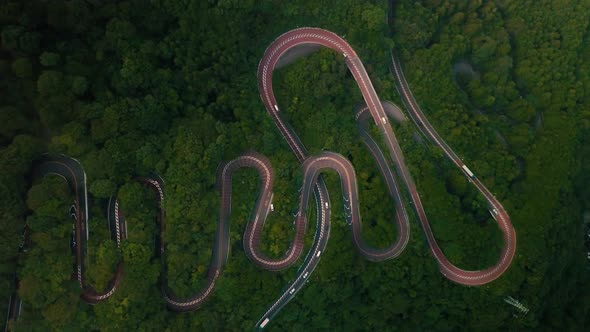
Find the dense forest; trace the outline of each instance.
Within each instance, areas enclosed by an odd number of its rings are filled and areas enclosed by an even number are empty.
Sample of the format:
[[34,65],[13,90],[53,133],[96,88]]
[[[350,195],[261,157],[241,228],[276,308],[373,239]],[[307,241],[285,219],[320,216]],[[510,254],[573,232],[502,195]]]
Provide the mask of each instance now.
[[[269,326],[271,330],[421,331],[496,330],[581,331],[590,327],[590,261],[586,258],[584,214],[590,207],[590,2],[583,0],[365,1],[143,0],[8,0],[0,2],[0,239],[0,313],[5,313],[17,273],[23,306],[19,320],[11,323],[12,330],[249,330],[297,271],[297,266],[277,274],[258,269],[244,256],[241,238],[258,193],[258,179],[252,170],[240,171],[234,181],[230,259],[211,300],[199,311],[181,314],[166,310],[159,284],[164,263],[169,287],[184,297],[201,288],[210,257],[219,205],[214,179],[218,164],[251,149],[267,155],[275,168],[274,210],[266,224],[262,247],[273,258],[286,250],[293,233],[291,224],[302,180],[301,168],[265,110],[257,90],[256,69],[266,46],[284,31],[303,26],[323,27],[344,37],[360,55],[381,98],[401,105],[390,70],[392,50],[401,58],[406,77],[431,123],[504,205],[519,235],[515,262],[501,278],[482,287],[466,287],[449,282],[439,272],[414,215],[407,251],[394,260],[374,264],[361,258],[353,247],[341,208],[334,208],[330,243],[309,283]],[[352,109],[363,98],[340,55],[322,49],[275,72],[274,89],[281,108],[311,153],[329,150],[348,156],[357,170],[363,228],[369,244],[384,247],[394,240],[393,208],[378,170],[358,136]],[[482,269],[495,262],[502,244],[500,233],[478,194],[439,149],[425,143],[409,120],[395,128],[433,227],[434,233],[448,257],[461,268]],[[105,287],[120,259],[126,264],[121,288],[107,301],[91,307],[79,299],[79,284],[71,277],[74,258],[70,249],[72,222],[67,210],[74,198],[61,177],[33,178],[34,161],[44,152],[62,153],[79,159],[86,170],[91,201],[87,266],[89,282],[98,290]],[[157,172],[166,180],[166,261],[161,263],[153,251],[158,234],[154,193],[134,180],[135,176]],[[119,252],[109,236],[106,220],[107,200],[117,194],[126,213],[129,236]],[[340,189],[335,174],[326,175],[333,206],[339,206]],[[525,314],[504,301],[510,296],[531,310]]]

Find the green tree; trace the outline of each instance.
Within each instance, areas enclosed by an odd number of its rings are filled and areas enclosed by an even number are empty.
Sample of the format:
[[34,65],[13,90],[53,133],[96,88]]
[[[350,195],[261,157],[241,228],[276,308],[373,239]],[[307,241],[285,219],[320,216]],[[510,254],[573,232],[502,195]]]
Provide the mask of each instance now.
[[47,67],[51,67],[56,66],[59,64],[60,60],[60,55],[56,53],[52,52],[43,52],[40,57],[40,62],[43,66]]
[[46,70],[41,73],[38,79],[37,83],[37,87],[38,91],[41,96],[48,97],[54,95],[62,94],[64,89],[63,82],[63,75],[61,72],[53,70]]
[[19,78],[28,78],[32,77],[33,73],[32,65],[29,59],[27,58],[19,58],[12,63],[12,69],[15,75]]

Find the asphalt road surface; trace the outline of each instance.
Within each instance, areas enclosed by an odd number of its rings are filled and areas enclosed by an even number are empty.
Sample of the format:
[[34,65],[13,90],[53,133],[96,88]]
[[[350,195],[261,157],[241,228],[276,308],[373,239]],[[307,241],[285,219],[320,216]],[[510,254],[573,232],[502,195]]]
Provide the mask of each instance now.
[[[70,189],[74,194],[74,198],[75,214],[73,215],[74,233],[72,245],[76,263],[72,276],[72,278],[78,281],[81,289],[81,298],[86,302],[90,304],[95,304],[104,300],[112,296],[120,283],[123,272],[123,265],[119,262],[116,272],[105,290],[99,292],[86,283],[84,258],[86,254],[86,245],[88,238],[88,202],[86,184],[86,175],[82,167],[78,161],[72,158],[61,155],[52,155],[44,154],[37,162],[33,174],[34,178],[39,178],[51,174],[62,177],[67,183]],[[16,320],[20,314],[22,303],[16,290],[10,298],[7,320],[5,331],[9,330],[9,326],[10,322]],[[115,239],[116,235],[111,229],[111,234]],[[18,288],[18,280],[16,282]]]
[[[339,174],[342,190],[342,201],[346,222],[351,227],[352,239],[360,254],[370,261],[380,261],[397,257],[405,248],[409,239],[409,220],[398,183],[390,165],[391,161],[399,179],[408,192],[419,218],[432,252],[444,276],[458,283],[468,285],[481,285],[496,279],[508,268],[515,252],[516,236],[507,213],[497,200],[444,142],[425,118],[410,91],[397,60],[393,59],[393,72],[400,93],[412,119],[428,139],[444,150],[447,155],[487,199],[492,213],[504,234],[505,244],[501,258],[495,266],[479,271],[464,271],[451,264],[436,243],[411,176],[405,164],[402,152],[389,122],[395,115],[392,108],[384,108],[361,61],[350,45],[335,33],[316,28],[302,28],[290,31],[278,37],[266,50],[258,68],[258,85],[261,98],[269,114],[302,166],[304,178],[295,224],[295,235],[287,251],[279,258],[266,257],[258,248],[264,224],[272,203],[273,171],[269,161],[262,155],[252,152],[220,165],[217,177],[217,185],[220,196],[220,214],[205,286],[191,297],[179,299],[167,285],[164,265],[161,282],[164,297],[170,309],[177,311],[188,311],[197,309],[209,298],[228,258],[230,247],[229,218],[231,210],[231,188],[232,174],[238,169],[246,167],[257,169],[260,180],[260,190],[251,220],[246,227],[243,243],[245,253],[252,262],[261,268],[272,271],[278,271],[293,265],[303,253],[305,232],[307,227],[307,206],[313,194],[317,211],[316,229],[312,246],[297,274],[259,320],[255,327],[261,329],[267,326],[272,318],[290,301],[305,284],[319,262],[329,239],[331,204],[326,187],[320,173],[327,169],[334,170]],[[362,93],[365,104],[357,106],[354,111],[361,137],[379,168],[395,207],[394,219],[398,236],[388,248],[378,249],[370,247],[363,241],[356,176],[353,166],[345,157],[330,151],[311,157],[292,127],[283,119],[272,89],[272,74],[281,56],[291,49],[304,44],[312,44],[330,48],[342,54]],[[75,195],[76,214],[74,219],[76,267],[74,274],[82,289],[82,298],[89,303],[94,304],[111,297],[121,280],[123,265],[119,264],[117,271],[106,290],[98,292],[85,283],[84,257],[88,238],[88,199],[86,191],[86,176],[80,164],[74,159],[59,155],[44,155],[37,167],[37,176],[56,174],[64,178]],[[165,234],[164,182],[160,177],[138,178],[156,192],[159,208],[157,220],[160,227],[160,235],[155,254],[165,259]],[[116,198],[111,198],[108,209],[108,224],[112,239],[119,245],[127,236],[127,229],[123,213]],[[375,123],[386,145],[390,157],[389,162],[369,133],[368,126],[370,118]],[[11,299],[8,315],[11,320],[19,316],[21,303],[16,294]]]
[[500,257],[496,264],[484,270],[470,271],[463,270],[453,265],[444,255],[437,243],[429,224],[417,191],[413,182],[405,182],[409,190],[422,227],[426,235],[428,243],[433,254],[439,265],[441,273],[450,280],[461,284],[474,286],[488,283],[500,277],[510,266],[516,250],[516,234],[507,212],[496,198],[443,140],[428,121],[415,99],[404,76],[399,60],[392,55],[392,73],[395,78],[397,89],[413,121],[425,136],[434,144],[441,148],[446,156],[462,171],[469,180],[485,198],[489,206],[490,213],[497,223],[503,234],[504,244]]
[[[342,182],[345,216],[352,228],[354,241],[361,254],[372,261],[395,257],[404,249],[409,237],[408,217],[397,185],[386,160],[376,143],[367,132],[368,116],[372,118],[384,140],[397,174],[410,195],[413,205],[417,212],[431,249],[443,275],[453,281],[467,285],[479,285],[487,283],[499,277],[509,266],[514,255],[516,243],[516,236],[508,215],[502,206],[488,190],[460,160],[436,133],[427,121],[411,94],[403,77],[399,63],[394,64],[394,71],[398,84],[398,90],[410,112],[411,117],[432,141],[443,149],[447,155],[469,179],[486,198],[491,208],[490,213],[496,219],[504,235],[505,245],[500,259],[496,265],[481,271],[465,271],[454,266],[444,255],[433,235],[413,180],[405,164],[402,152],[392,129],[387,115],[374,89],[371,81],[361,61],[350,45],[335,33],[315,28],[303,28],[290,31],[280,36],[267,48],[258,68],[258,82],[261,99],[282,135],[306,170],[304,190],[311,182],[309,177],[312,173],[317,180],[317,169],[309,173],[310,168],[333,168],[339,173]],[[360,231],[360,217],[358,213],[357,191],[352,165],[337,155],[329,153],[318,157],[307,157],[305,148],[295,133],[282,117],[272,89],[272,75],[279,58],[290,49],[302,44],[316,44],[330,48],[344,56],[347,65],[362,92],[366,107],[356,110],[356,116],[363,141],[376,161],[387,184],[389,192],[394,199],[399,237],[391,247],[383,251],[367,248],[358,235]],[[302,276],[308,277],[312,270],[305,268],[300,270],[299,276],[261,318],[255,327],[264,328],[281,307],[289,301],[289,295],[298,290],[299,282]],[[327,241],[327,235],[320,235],[319,242]],[[312,248],[310,257],[315,252],[319,253],[317,248]]]
[[[409,239],[408,218],[394,183],[395,182],[387,163],[380,163],[379,160],[384,161],[383,156],[369,147],[380,168],[396,204],[396,223],[398,230],[398,237],[394,244],[384,250],[380,250],[368,247],[360,237],[361,221],[358,209],[358,196],[354,169],[346,159],[336,154],[326,153],[319,156],[309,157],[305,148],[295,132],[282,117],[273,92],[272,83],[272,74],[280,57],[290,49],[303,44],[314,44],[330,48],[343,55],[347,65],[358,85],[372,117],[382,133],[386,127],[391,131],[387,117],[361,61],[347,42],[334,33],[319,28],[302,28],[289,31],[275,39],[266,50],[258,68],[258,82],[261,99],[277,127],[300,162],[304,164],[305,178],[301,204],[305,204],[308,199],[310,187],[316,178],[315,188],[320,194],[320,201],[315,204],[321,207],[329,207],[328,201],[322,202],[322,196],[327,195],[321,176],[317,174],[317,170],[329,168],[336,170],[340,176],[342,185],[344,210],[347,221],[352,228],[353,240],[360,253],[369,260],[378,261],[395,257],[403,251]],[[313,271],[329,237],[329,232],[322,232],[325,227],[329,227],[329,214],[325,220],[319,220],[314,243],[296,279],[290,283],[278,300],[274,302],[257,323],[256,327],[260,329],[265,328],[277,312],[288,303]],[[305,217],[305,211],[299,210],[299,222],[305,222],[300,219]],[[305,205],[300,205],[300,210]]]
[[88,239],[88,202],[86,184],[86,176],[82,167],[78,161],[72,158],[61,155],[44,155],[36,169],[38,176],[44,176],[48,174],[54,174],[60,176],[66,180],[70,188],[74,194],[75,200],[76,213],[74,218],[75,240],[74,251],[76,259],[76,268],[74,272],[74,276],[78,281],[82,289],[82,293],[81,297],[87,302],[93,304],[97,303],[111,296],[116,289],[121,279],[123,266],[120,263],[115,274],[108,286],[104,291],[100,292],[95,291],[92,287],[86,284],[84,259],[86,252],[86,243]]

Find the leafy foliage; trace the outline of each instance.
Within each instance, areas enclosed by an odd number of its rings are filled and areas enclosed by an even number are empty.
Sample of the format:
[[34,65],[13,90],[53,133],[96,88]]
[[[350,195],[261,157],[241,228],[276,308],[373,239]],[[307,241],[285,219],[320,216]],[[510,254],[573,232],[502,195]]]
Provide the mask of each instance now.
[[[590,322],[590,293],[583,283],[589,276],[583,247],[582,216],[589,206],[590,74],[589,5],[587,1],[368,1],[188,1],[172,0],[82,1],[8,1],[0,3],[1,40],[0,65],[0,213],[0,312],[5,312],[14,272],[22,279],[19,291],[26,303],[15,330],[249,330],[297,269],[276,274],[256,269],[242,253],[241,237],[258,192],[258,179],[248,170],[235,175],[232,202],[231,257],[211,301],[198,311],[183,316],[165,310],[159,283],[165,277],[173,291],[183,297],[194,293],[202,286],[211,251],[219,203],[214,181],[217,164],[251,148],[269,156],[275,169],[274,207],[263,233],[262,250],[272,257],[286,250],[292,234],[291,221],[302,179],[298,164],[261,104],[255,75],[258,62],[268,44],[281,33],[298,26],[319,26],[343,35],[360,54],[382,99],[399,101],[389,69],[391,48],[401,57],[407,79],[433,125],[508,209],[518,234],[517,258],[502,279],[475,289],[452,284],[441,276],[416,223],[412,223],[412,238],[404,254],[396,260],[376,264],[365,261],[354,251],[341,209],[335,209],[329,246],[310,282],[269,327],[278,330],[583,330]],[[393,210],[377,168],[357,135],[351,108],[362,98],[342,58],[323,49],[276,72],[274,88],[281,110],[312,154],[327,148],[349,157],[358,171],[364,236],[371,245],[384,246],[394,240]],[[440,245],[454,264],[477,270],[496,262],[501,237],[481,198],[438,149],[422,142],[409,122],[395,128]],[[58,177],[31,183],[33,161],[45,150],[79,158],[87,173],[89,193],[93,195],[88,248],[88,279],[98,289],[105,286],[120,258],[126,265],[121,288],[106,302],[92,307],[79,301],[79,287],[71,278],[73,258],[68,247],[71,225],[66,212],[71,197]],[[166,258],[159,261],[153,252],[158,231],[153,194],[132,177],[157,172],[166,180]],[[104,213],[109,196],[118,192],[130,231],[120,253],[110,239]],[[333,206],[339,206],[339,179],[328,173],[327,180]],[[531,309],[525,316],[502,301],[507,295],[518,299]],[[30,250],[19,253],[24,224],[31,228]]]

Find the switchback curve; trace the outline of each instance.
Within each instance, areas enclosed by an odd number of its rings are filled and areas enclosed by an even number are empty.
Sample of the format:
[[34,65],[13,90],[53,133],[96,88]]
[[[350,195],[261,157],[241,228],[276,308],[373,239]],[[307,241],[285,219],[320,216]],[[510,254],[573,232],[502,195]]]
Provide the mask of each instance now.
[[[514,256],[516,244],[516,235],[507,213],[500,203],[474,175],[468,167],[461,161],[435,132],[419,109],[408,88],[400,83],[400,70],[395,73],[400,94],[408,107],[412,118],[434,143],[443,148],[446,154],[484,196],[492,208],[491,212],[504,235],[504,247],[499,261],[493,266],[485,270],[471,271],[463,270],[453,265],[438,246],[431,230],[416,187],[404,160],[403,154],[391,127],[385,112],[362,63],[353,49],[345,40],[332,32],[317,28],[301,28],[286,32],[274,40],[267,48],[258,68],[258,82],[261,99],[279,130],[301,163],[306,159],[306,150],[294,131],[282,117],[272,87],[273,72],[280,57],[290,49],[302,44],[317,44],[331,49],[343,55],[347,66],[359,86],[368,110],[384,140],[398,175],[408,191],[425,233],[432,252],[443,275],[453,281],[461,284],[475,286],[491,282],[503,274],[509,266]],[[379,163],[378,147],[363,132],[363,127],[361,127],[361,134],[365,143],[369,147],[382,170],[386,164]],[[266,312],[256,326],[262,329],[269,321],[273,314]],[[407,214],[403,213],[406,222],[397,221],[402,231],[407,226]],[[363,114],[357,113],[357,120]],[[391,193],[393,187],[387,184]],[[399,198],[399,193],[396,187],[396,194]]]
[[[358,211],[358,196],[354,171],[351,164],[342,156],[328,152],[310,158],[305,148],[293,130],[283,119],[272,90],[272,74],[279,57],[292,47],[307,43],[318,44],[332,49],[342,54],[361,91],[369,113],[384,139],[397,172],[410,194],[431,248],[443,274],[452,281],[467,285],[480,285],[491,281],[500,276],[508,267],[514,254],[516,238],[507,213],[495,198],[445,144],[443,150],[485,196],[499,218],[506,243],[501,261],[493,267],[482,271],[468,271],[460,270],[449,262],[436,244],[424,212],[415,186],[403,159],[403,155],[388,120],[385,112],[360,59],[347,42],[332,32],[315,28],[302,28],[287,32],[276,39],[267,49],[258,67],[258,84],[262,101],[283,136],[304,168],[304,182],[296,224],[296,234],[290,247],[283,257],[276,259],[267,258],[257,249],[263,224],[272,200],[272,170],[268,161],[263,156],[253,153],[246,154],[221,166],[217,181],[221,195],[220,218],[216,233],[213,253],[207,277],[207,285],[195,295],[186,299],[177,298],[164,284],[164,296],[170,308],[179,311],[195,310],[211,295],[216,280],[220,274],[229,252],[229,224],[231,189],[231,173],[242,167],[256,168],[260,174],[261,188],[255,208],[254,220],[248,224],[244,238],[244,248],[247,255],[258,266],[270,270],[280,270],[293,264],[303,252],[303,236],[306,226],[306,208],[312,192],[315,196],[318,219],[313,244],[297,277],[261,318],[256,327],[264,328],[270,320],[294,295],[302,286],[317,264],[329,238],[330,210],[327,190],[319,172],[327,168],[335,170],[339,173],[343,190],[345,215],[352,228],[353,239],[361,254],[374,262],[395,257],[402,252],[409,239],[409,222],[397,185],[385,158],[366,131],[365,123],[368,118],[357,111],[357,118],[363,139],[377,163],[385,179],[390,193],[396,205],[396,225],[398,229],[398,237],[393,245],[384,250],[371,249],[362,240],[360,233],[360,215]],[[61,156],[52,156],[41,165],[41,172],[59,174],[65,177],[76,196],[77,211],[76,226],[78,278],[83,289],[82,297],[90,303],[96,303],[112,295],[121,278],[121,264],[106,293],[97,293],[84,285],[83,254],[82,246],[88,218],[85,176],[81,167],[75,160]],[[398,74],[398,86],[412,117],[439,146],[443,147],[443,141],[429,125]],[[163,232],[165,214],[162,203],[164,198],[162,179],[139,179],[158,192],[160,211],[158,218]],[[125,235],[124,220],[117,201],[113,206],[115,230],[110,229],[119,244]],[[73,162],[79,167],[76,171],[57,165]],[[162,239],[160,252],[164,254],[164,244]]]

